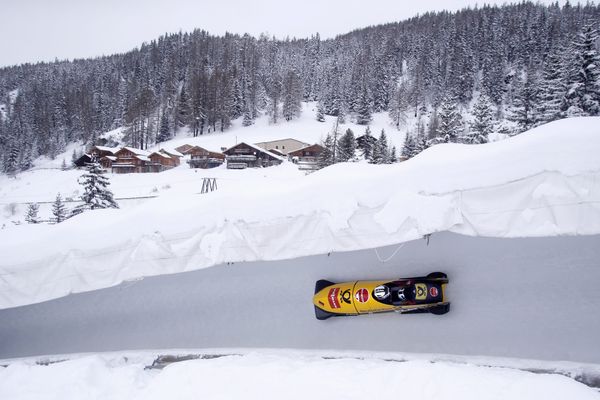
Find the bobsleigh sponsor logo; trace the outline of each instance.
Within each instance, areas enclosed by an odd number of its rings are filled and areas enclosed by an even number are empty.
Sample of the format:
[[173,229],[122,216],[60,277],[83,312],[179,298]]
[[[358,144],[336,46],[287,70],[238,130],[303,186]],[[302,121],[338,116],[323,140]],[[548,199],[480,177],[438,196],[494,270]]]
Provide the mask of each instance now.
[[415,286],[416,290],[416,300],[422,300],[426,299],[427,295],[427,287],[426,285],[421,283],[417,283]]
[[359,302],[363,303],[369,300],[369,293],[367,289],[364,288],[360,288],[355,294],[355,299]]
[[348,289],[344,291],[343,291],[341,295],[341,300],[347,304],[351,304],[351,291],[352,290]]
[[340,303],[338,299],[338,297],[340,290],[339,288],[331,288],[328,295],[328,300],[329,304],[332,309],[336,309],[340,308]]
[[437,297],[438,295],[438,289],[435,287],[431,287],[429,291],[431,296],[433,297]]

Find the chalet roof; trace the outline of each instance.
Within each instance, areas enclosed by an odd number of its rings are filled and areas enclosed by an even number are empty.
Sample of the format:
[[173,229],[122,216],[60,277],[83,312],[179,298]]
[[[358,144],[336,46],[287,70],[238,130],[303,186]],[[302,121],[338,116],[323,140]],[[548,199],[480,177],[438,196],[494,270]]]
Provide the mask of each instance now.
[[186,151],[186,154],[191,153],[194,149],[198,149],[211,153],[221,154],[221,152],[217,151],[210,150],[200,146],[197,146],[197,145],[190,148]]
[[83,154],[76,160],[74,162],[75,165],[81,167],[81,166],[85,166],[85,164],[90,162],[92,158],[89,154]]
[[324,150],[323,146],[322,146],[318,144],[311,144],[313,145],[308,145],[304,147],[297,150],[293,151],[287,154],[294,156],[293,155],[296,153],[300,153],[309,149],[314,148],[314,150],[318,150],[322,151]]
[[170,159],[173,158],[169,155],[165,153],[159,151],[155,151],[150,154],[150,156],[157,155],[166,159]]
[[121,150],[125,149],[129,151],[138,156],[149,156],[151,153],[145,150],[143,150],[131,147],[123,147]]
[[117,160],[117,157],[115,156],[104,156],[100,159],[105,159],[105,158],[111,161],[113,161]]
[[261,144],[265,144],[265,145],[269,144],[273,144],[278,142],[287,141],[294,141],[301,144],[308,145],[308,143],[306,143],[294,138],[288,138],[274,140],[268,141],[258,142],[256,143],[257,145]]
[[273,153],[282,157],[286,157],[286,154],[285,154],[277,149],[270,149],[269,151]]
[[107,152],[113,154],[114,154],[121,149],[117,147],[113,148],[114,147],[101,146],[95,145],[97,146],[94,146],[90,149],[96,149],[103,152]]
[[265,149],[256,145],[249,143],[245,142],[241,142],[225,150],[224,153],[234,148],[243,144],[254,149],[258,151],[269,155],[274,158],[278,160],[282,161],[286,160],[284,158]]
[[184,144],[175,148],[175,150],[183,154],[185,154],[189,148],[195,147],[192,145],[188,144]]
[[179,157],[183,157],[184,155],[180,152],[176,150],[169,150],[162,148],[158,151],[167,154],[171,156]]

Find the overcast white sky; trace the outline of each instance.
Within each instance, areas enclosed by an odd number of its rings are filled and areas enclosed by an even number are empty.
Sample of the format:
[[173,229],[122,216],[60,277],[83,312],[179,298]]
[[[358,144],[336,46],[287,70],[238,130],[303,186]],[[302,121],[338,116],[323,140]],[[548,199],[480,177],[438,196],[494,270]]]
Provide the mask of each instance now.
[[[472,0],[224,0],[0,0],[0,66],[29,62],[88,57],[127,51],[166,32],[189,31],[199,27],[215,34],[221,34],[226,31],[256,35],[265,32],[278,37],[307,37],[318,31],[323,39],[365,26],[402,20],[426,11],[446,9],[454,10],[483,2]],[[487,3],[503,4],[506,0],[486,0]],[[543,0],[544,4],[552,0]]]

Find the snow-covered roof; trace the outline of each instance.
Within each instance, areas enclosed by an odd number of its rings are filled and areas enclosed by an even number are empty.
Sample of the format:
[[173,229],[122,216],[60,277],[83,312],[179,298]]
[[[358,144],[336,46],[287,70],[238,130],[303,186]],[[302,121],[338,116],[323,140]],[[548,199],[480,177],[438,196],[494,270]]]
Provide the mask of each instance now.
[[173,156],[179,157],[183,157],[184,155],[180,152],[176,150],[172,149],[167,149],[161,148],[159,151],[167,154]]
[[93,146],[93,148],[95,148],[99,150],[104,152],[108,152],[112,154],[115,154],[121,148],[115,147],[115,148],[104,146]]
[[263,144],[265,145],[278,143],[288,141],[295,141],[295,142],[307,145],[307,143],[300,140],[293,138],[289,137],[287,138],[274,140],[259,142],[255,143],[258,145]]
[[103,159],[105,158],[110,160],[112,161],[116,161],[117,159],[117,157],[115,156],[105,156],[100,159]]
[[122,148],[125,149],[131,152],[136,155],[143,156],[149,156],[151,153],[145,150],[137,149],[138,148],[128,147],[127,146]]
[[283,161],[285,160],[285,158],[280,156],[265,149],[256,145],[249,143],[245,142],[241,142],[225,150],[224,152],[226,152],[242,144],[244,144],[256,150],[267,154],[278,160]]
[[169,155],[165,153],[158,151],[156,151],[152,153],[151,152],[150,156],[155,155],[157,155],[166,159],[170,159],[173,158]]
[[136,158],[142,161],[148,162],[151,160],[147,157],[149,156],[143,155],[135,155],[135,159]]

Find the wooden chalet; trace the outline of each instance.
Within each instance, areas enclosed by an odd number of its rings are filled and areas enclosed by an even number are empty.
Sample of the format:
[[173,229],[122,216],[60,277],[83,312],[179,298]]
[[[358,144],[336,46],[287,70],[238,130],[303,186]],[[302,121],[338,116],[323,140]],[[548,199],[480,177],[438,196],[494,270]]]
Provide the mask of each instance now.
[[116,161],[117,157],[115,156],[110,155],[106,155],[106,156],[101,157],[98,161],[103,168],[107,170],[111,170],[113,162]]
[[95,157],[99,160],[103,157],[110,156],[115,156],[115,154],[119,149],[120,148],[115,148],[103,146],[92,146],[88,151],[87,153]]
[[161,172],[167,169],[173,168],[179,164],[179,158],[171,156],[163,152],[160,151],[156,151],[151,153],[148,157],[150,161],[146,163],[146,172]]
[[371,135],[367,136],[368,135],[361,135],[356,138],[357,146],[358,148],[363,150],[367,147],[373,148],[377,142],[377,138]]
[[313,144],[300,149],[289,153],[288,155],[294,163],[298,165],[300,170],[314,170],[318,169],[318,161],[320,156],[324,149],[321,145],[317,144]]
[[79,168],[84,167],[95,159],[97,161],[101,164],[103,168],[107,169],[111,168],[112,161],[114,161],[114,155],[118,149],[104,146],[93,146],[88,149],[88,151],[76,160],[74,161],[74,165]]
[[188,165],[189,163],[190,168],[202,168],[204,169],[217,167],[223,164],[225,160],[225,156],[223,153],[211,151],[203,148],[199,146],[195,146],[188,149],[185,154],[189,156]]
[[112,163],[112,167],[111,168],[113,173],[136,173],[151,172],[152,168],[152,162],[149,157],[151,153],[147,152],[147,151],[130,147],[124,147],[114,154],[116,158]]
[[81,156],[74,161],[73,160],[73,165],[78,168],[82,168],[86,166],[88,164],[92,162],[92,156],[86,153]]
[[239,169],[263,167],[267,167],[281,164],[284,160],[284,158],[277,155],[256,145],[255,145],[242,142],[222,152],[226,155],[227,167],[229,169]]

